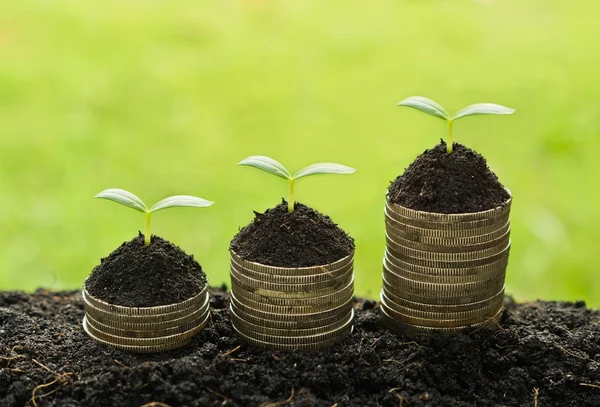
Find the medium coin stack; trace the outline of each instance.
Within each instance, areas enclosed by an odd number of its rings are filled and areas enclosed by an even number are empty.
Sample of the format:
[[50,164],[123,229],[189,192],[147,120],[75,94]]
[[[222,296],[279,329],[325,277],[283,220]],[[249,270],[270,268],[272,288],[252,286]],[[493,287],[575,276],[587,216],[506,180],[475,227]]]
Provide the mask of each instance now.
[[244,260],[232,251],[230,271],[231,279],[231,290],[230,313],[233,325],[237,335],[251,345],[282,350],[303,350],[323,348],[333,344],[353,329],[353,302],[354,286],[353,267],[354,253],[336,262],[323,266],[292,268],[268,266]]
[[383,288],[381,294],[381,305],[382,321],[393,330],[407,336],[417,337],[434,333],[451,333],[484,325],[494,326],[502,308],[505,276],[510,247],[510,199],[506,204],[491,210],[474,213],[458,214],[431,213],[413,210],[387,201],[385,209],[386,235],[386,249],[383,262]]
[[130,307],[113,305],[91,296],[84,287],[82,294],[84,303],[85,315],[83,321],[83,328],[90,337],[102,343],[121,349],[139,353],[151,353],[171,350],[185,345],[208,324],[210,317],[209,295],[206,287],[198,294],[180,303],[162,306],[144,307]]

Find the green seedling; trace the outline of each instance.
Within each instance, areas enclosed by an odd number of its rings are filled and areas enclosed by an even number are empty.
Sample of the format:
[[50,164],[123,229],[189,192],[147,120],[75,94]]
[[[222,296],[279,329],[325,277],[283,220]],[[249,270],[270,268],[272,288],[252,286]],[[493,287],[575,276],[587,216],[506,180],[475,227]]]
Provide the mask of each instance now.
[[425,97],[419,96],[413,96],[405,99],[398,103],[398,106],[407,106],[421,111],[444,120],[447,122],[447,127],[448,135],[446,147],[448,154],[452,153],[453,144],[452,140],[453,124],[455,120],[463,117],[477,115],[506,115],[514,113],[515,109],[509,108],[501,105],[490,103],[481,103],[470,105],[456,112],[454,115],[450,116],[443,107],[434,101]]
[[356,169],[343,165],[334,163],[316,163],[299,170],[293,176],[280,162],[265,156],[251,156],[238,163],[238,165],[248,166],[256,168],[266,172],[288,180],[288,212],[293,212],[294,208],[294,184],[297,179],[311,175],[322,174],[349,174],[354,173]]
[[145,213],[146,221],[145,246],[149,245],[151,236],[150,230],[151,216],[154,212],[164,209],[174,207],[206,207],[211,206],[214,202],[191,196],[181,195],[168,197],[156,203],[149,209],[141,199],[135,195],[127,191],[120,189],[107,189],[98,194],[93,198],[107,199],[144,213]]

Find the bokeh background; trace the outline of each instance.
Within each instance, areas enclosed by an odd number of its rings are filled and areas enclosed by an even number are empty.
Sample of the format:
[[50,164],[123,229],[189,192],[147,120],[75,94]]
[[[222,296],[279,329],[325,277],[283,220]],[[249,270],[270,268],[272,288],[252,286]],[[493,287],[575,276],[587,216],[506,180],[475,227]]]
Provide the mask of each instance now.
[[479,151],[513,194],[513,243],[506,290],[518,299],[586,300],[590,306],[600,307],[599,245],[600,103],[599,3],[587,0],[471,0],[289,1],[285,0],[165,1],[152,0],[54,1],[8,0],[0,3],[0,289],[77,288],[100,259],[143,228],[143,214],[91,197],[109,186],[129,189],[150,204],[171,194],[192,194],[216,201],[214,207],[203,209],[184,208],[160,212],[153,219],[153,230],[197,257],[214,285],[228,281],[228,243],[239,228],[253,219],[253,212],[276,205],[286,192],[285,181],[235,164],[246,155],[271,155],[293,170],[317,161],[335,161],[359,168],[353,176],[325,176],[302,180],[297,183],[297,198],[330,216],[355,238],[357,246],[356,293],[376,298],[379,290],[384,239],[383,208],[386,187],[417,155],[443,138],[446,126],[439,120],[394,105],[405,96],[424,95],[441,102],[450,112],[474,102],[497,102],[517,109],[515,116],[466,118],[455,125],[455,139]]

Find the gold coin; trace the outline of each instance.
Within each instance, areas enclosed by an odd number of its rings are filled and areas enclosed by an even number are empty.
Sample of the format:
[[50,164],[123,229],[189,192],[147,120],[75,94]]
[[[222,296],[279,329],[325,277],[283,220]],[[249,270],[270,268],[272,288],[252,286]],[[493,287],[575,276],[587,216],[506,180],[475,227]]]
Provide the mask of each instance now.
[[492,263],[505,257],[508,257],[510,250],[510,241],[509,244],[498,253],[487,257],[470,260],[448,261],[419,258],[409,256],[394,250],[388,246],[386,248],[388,254],[399,260],[421,266],[437,268],[467,268],[479,266]]
[[342,268],[354,261],[354,251],[349,255],[333,263],[308,267],[280,267],[265,265],[258,263],[247,261],[238,256],[236,253],[230,250],[231,259],[236,263],[246,269],[258,272],[277,275],[299,276],[304,275],[313,275],[325,272],[324,269],[330,273],[334,273],[337,269]]
[[354,289],[353,279],[350,279],[346,285],[338,291],[333,292],[329,294],[314,297],[298,298],[283,298],[265,297],[245,289],[235,283],[235,280],[232,281],[232,290],[235,285],[235,291],[240,297],[240,299],[246,298],[252,301],[260,303],[264,303],[283,306],[300,306],[337,304],[340,303],[345,302],[353,297]]
[[387,262],[384,257],[383,265],[384,271],[394,275],[402,277],[410,280],[433,283],[452,284],[459,284],[482,281],[487,280],[496,276],[503,275],[505,274],[505,268],[500,268],[489,273],[469,274],[455,276],[435,275],[416,273],[396,267],[393,263]]
[[353,323],[353,314],[351,314],[341,327],[339,327],[328,332],[304,336],[292,336],[270,335],[255,332],[238,325],[233,325],[236,331],[250,338],[266,342],[290,345],[297,345],[315,343],[342,336],[351,330]]
[[463,222],[474,221],[491,218],[497,218],[509,212],[513,198],[509,198],[504,205],[488,210],[484,211],[468,213],[451,214],[427,212],[411,209],[391,202],[386,198],[386,205],[394,212],[402,216],[415,219],[432,222]]
[[82,291],[83,300],[97,309],[105,311],[114,314],[121,314],[131,316],[150,316],[173,313],[190,308],[194,306],[199,306],[205,301],[205,297],[207,293],[207,287],[205,286],[200,293],[184,301],[178,303],[161,306],[145,307],[131,307],[115,305],[105,302],[90,295],[85,288]]
[[315,283],[301,283],[303,282],[285,284],[268,282],[255,279],[244,275],[243,271],[236,269],[232,264],[230,268],[231,277],[239,282],[243,285],[267,290],[289,292],[311,292],[323,290],[330,290],[334,288],[340,288],[346,285],[350,278],[353,272],[353,268],[351,267],[343,274],[338,277]]
[[106,321],[113,321],[121,323],[136,324],[153,324],[164,323],[165,327],[174,321],[188,317],[199,309],[201,309],[209,306],[209,294],[205,292],[204,296],[203,303],[193,303],[191,307],[164,314],[148,315],[128,315],[120,313],[115,313],[98,308],[87,301],[88,297],[83,296],[85,312],[88,313],[98,320],[107,323]]
[[467,286],[469,290],[473,288],[487,286],[492,282],[504,282],[506,271],[505,269],[500,269],[495,273],[487,275],[464,276],[438,277],[425,276],[414,273],[407,272],[397,273],[395,269],[388,267],[384,263],[383,271],[387,278],[388,282],[398,287],[402,287],[406,285],[424,289],[453,289],[464,290]]
[[275,328],[267,327],[252,323],[236,313],[233,307],[230,307],[230,314],[233,325],[240,331],[249,332],[253,332],[268,335],[291,337],[311,336],[326,333],[332,331],[344,325],[348,319],[353,317],[353,310],[351,309],[349,313],[338,320],[326,325],[309,328],[296,329],[284,328]]
[[134,346],[114,344],[99,338],[95,336],[88,330],[86,318],[84,316],[83,323],[83,327],[85,332],[94,340],[105,345],[113,347],[118,349],[127,351],[135,353],[154,353],[163,352],[171,350],[187,345],[191,340],[191,338],[186,339],[179,341],[173,342],[166,345],[154,346]]
[[444,328],[453,327],[458,327],[480,323],[495,315],[501,307],[501,304],[496,304],[495,308],[486,310],[486,312],[477,314],[466,314],[451,319],[447,314],[441,314],[440,318],[435,317],[440,314],[433,314],[427,315],[429,318],[411,315],[403,312],[398,311],[399,306],[391,301],[385,296],[385,292],[382,292],[380,297],[381,305],[386,308],[386,312],[393,318],[397,320],[415,325],[427,327],[440,327]]
[[345,334],[330,339],[317,342],[302,344],[284,344],[259,340],[247,336],[240,332],[234,327],[234,330],[238,336],[245,342],[253,346],[263,348],[267,348],[275,350],[288,351],[306,351],[324,349],[332,346],[341,341]]
[[491,235],[495,233],[499,236],[503,234],[510,226],[510,222],[508,221],[503,225],[495,225],[483,227],[475,229],[444,230],[438,229],[431,229],[421,228],[398,222],[390,217],[386,213],[385,218],[385,222],[386,228],[390,228],[400,233],[414,234],[420,236],[427,236],[441,238],[462,238],[479,236],[484,235]]
[[279,314],[311,314],[330,310],[344,303],[344,298],[335,300],[330,303],[326,303],[313,305],[291,305],[287,306],[283,305],[277,305],[261,302],[254,301],[244,296],[244,290],[238,290],[236,286],[232,286],[231,294],[237,303],[242,304],[259,311],[276,313]]
[[420,234],[414,231],[405,231],[386,224],[386,233],[390,236],[398,239],[435,247],[457,247],[466,246],[464,247],[493,245],[500,240],[504,239],[509,235],[511,228],[509,222],[505,226],[490,233],[472,236],[464,236],[460,237],[454,236],[428,236]]
[[440,252],[420,250],[404,246],[391,238],[386,233],[386,241],[388,250],[393,253],[397,253],[400,255],[415,258],[440,261],[468,261],[485,258],[495,255],[503,251],[510,243],[510,239],[508,239],[501,244],[480,250],[453,252]]
[[274,284],[295,284],[299,285],[308,284],[316,284],[325,283],[347,274],[354,267],[354,263],[351,262],[340,268],[330,271],[324,268],[323,268],[319,274],[304,275],[296,276],[271,274],[259,272],[247,269],[235,262],[232,257],[230,267],[234,269],[244,276],[256,280]]
[[505,277],[505,273],[502,273],[489,279],[475,282],[457,283],[435,283],[416,281],[399,276],[389,272],[383,272],[384,279],[392,286],[397,287],[402,290],[419,295],[426,295],[430,294],[433,296],[453,296],[464,293],[468,293],[491,289],[495,289],[494,294],[504,285]]
[[510,212],[506,212],[498,216],[487,217],[483,219],[470,221],[453,220],[433,221],[428,221],[417,219],[397,213],[389,203],[386,203],[385,208],[385,213],[391,218],[401,223],[423,228],[427,229],[448,230],[471,229],[476,229],[497,224],[503,224],[507,222],[509,217]]
[[333,314],[323,319],[321,314],[314,314],[310,317],[304,316],[300,318],[296,315],[294,320],[285,321],[277,320],[267,319],[271,314],[264,314],[265,318],[258,317],[253,314],[246,313],[238,307],[235,302],[230,302],[230,307],[234,310],[237,315],[242,315],[244,319],[255,324],[265,327],[283,329],[302,329],[319,327],[333,323],[340,320],[352,310],[352,302],[350,301],[347,305],[341,308],[339,312]]
[[380,307],[382,324],[400,335],[410,338],[417,338],[426,337],[434,334],[449,335],[456,334],[462,332],[469,332],[483,328],[488,329],[497,329],[498,325],[497,321],[499,320],[502,310],[499,311],[497,315],[487,320],[477,324],[470,325],[459,327],[444,328],[434,327],[426,327],[410,324],[396,320],[389,315],[385,307]]
[[386,250],[384,256],[384,261],[389,265],[393,265],[394,270],[396,268],[409,271],[418,274],[436,276],[455,276],[484,275],[492,275],[496,274],[498,269],[506,268],[508,261],[508,253],[499,259],[489,263],[476,266],[432,267],[418,265],[396,258],[393,254]]
[[192,337],[201,331],[208,323],[210,319],[210,313],[208,313],[203,321],[191,329],[182,333],[162,337],[148,338],[133,338],[114,335],[103,332],[93,325],[92,325],[90,320],[85,319],[85,328],[86,332],[91,333],[94,338],[98,338],[115,345],[138,346],[167,346],[174,343],[183,341]]
[[440,313],[455,313],[480,309],[493,306],[491,304],[499,303],[501,304],[504,298],[504,287],[497,293],[483,300],[475,302],[468,302],[460,304],[446,304],[440,305],[411,301],[397,296],[384,285],[382,290],[393,302],[409,309],[413,309],[417,312],[421,311],[425,312]]
[[383,274],[383,280],[384,288],[390,293],[396,296],[410,301],[427,304],[436,305],[459,305],[483,301],[488,299],[497,293],[503,286],[498,287],[490,286],[482,289],[471,291],[466,290],[462,292],[453,291],[448,292],[431,291],[433,292],[424,291],[414,293],[419,290],[408,289],[390,284],[387,280],[387,275]]
[[231,291],[231,303],[245,314],[252,315],[256,317],[274,321],[312,321],[318,319],[323,319],[336,316],[347,311],[352,308],[353,303],[353,299],[348,300],[347,302],[335,305],[329,307],[325,306],[293,307],[268,306],[250,301],[242,302],[238,300],[234,291]]

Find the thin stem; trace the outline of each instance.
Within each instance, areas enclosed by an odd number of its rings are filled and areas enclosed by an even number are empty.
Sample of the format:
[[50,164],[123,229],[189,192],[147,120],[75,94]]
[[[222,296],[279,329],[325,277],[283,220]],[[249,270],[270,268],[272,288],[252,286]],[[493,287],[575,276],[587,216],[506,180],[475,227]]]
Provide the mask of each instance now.
[[294,211],[294,179],[290,179],[289,184],[288,204],[288,212],[291,213]]
[[151,219],[151,212],[146,212],[146,225],[145,240],[145,244],[146,246],[150,245],[151,241],[150,227]]
[[452,133],[453,127],[453,120],[448,120],[448,135],[446,149],[448,154],[452,153],[453,149]]

